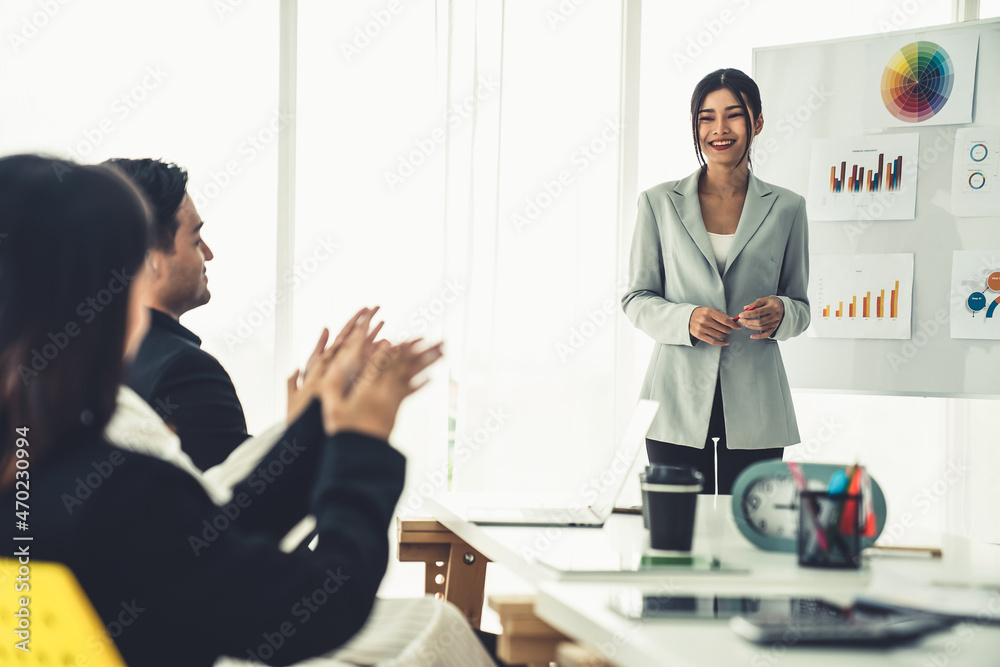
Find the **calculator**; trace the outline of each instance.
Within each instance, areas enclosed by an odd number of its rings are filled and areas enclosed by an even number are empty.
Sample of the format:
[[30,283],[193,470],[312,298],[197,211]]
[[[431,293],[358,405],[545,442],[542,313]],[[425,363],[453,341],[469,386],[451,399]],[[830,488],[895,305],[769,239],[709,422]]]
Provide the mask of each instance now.
[[782,642],[788,646],[810,645],[888,646],[912,641],[926,634],[950,628],[957,621],[931,615],[874,611],[855,607],[840,607],[817,599],[792,599],[786,611],[780,612],[770,611],[732,617],[729,623],[732,630],[743,638],[756,643]]

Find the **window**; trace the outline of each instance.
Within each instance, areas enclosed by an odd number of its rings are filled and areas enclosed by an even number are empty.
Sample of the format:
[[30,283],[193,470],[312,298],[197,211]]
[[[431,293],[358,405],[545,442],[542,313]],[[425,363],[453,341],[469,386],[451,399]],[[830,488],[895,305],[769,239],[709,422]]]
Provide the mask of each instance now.
[[86,3],[42,3],[22,0],[5,3],[0,14],[3,56],[0,60],[0,118],[0,153],[41,152],[91,163],[114,157],[155,157],[176,162],[189,170],[189,191],[206,223],[202,236],[217,255],[208,266],[213,301],[183,317],[182,322],[204,340],[204,348],[216,356],[231,374],[244,407],[250,432],[259,432],[284,414],[284,396],[273,367],[273,314],[263,302],[275,289],[276,192],[274,187],[277,158],[277,4],[245,3],[226,11],[227,4],[186,0],[156,5],[118,0],[96,0]]

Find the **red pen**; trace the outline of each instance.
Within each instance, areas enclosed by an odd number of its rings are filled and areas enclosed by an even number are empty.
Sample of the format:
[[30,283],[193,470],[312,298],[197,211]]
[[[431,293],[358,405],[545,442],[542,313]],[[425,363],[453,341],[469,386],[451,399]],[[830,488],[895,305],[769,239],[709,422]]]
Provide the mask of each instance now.
[[[752,310],[756,308],[755,304],[754,306],[747,307],[745,310],[746,311]],[[740,315],[738,315],[733,318],[735,320],[733,321],[738,321],[740,319]]]

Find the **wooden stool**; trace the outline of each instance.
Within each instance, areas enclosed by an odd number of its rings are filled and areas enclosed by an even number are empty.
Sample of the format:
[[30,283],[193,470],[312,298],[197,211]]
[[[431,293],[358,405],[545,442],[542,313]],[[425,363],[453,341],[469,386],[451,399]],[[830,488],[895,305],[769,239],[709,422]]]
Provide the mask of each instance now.
[[438,522],[431,519],[407,519],[397,518],[398,556],[400,562],[424,562],[426,567],[425,574],[425,593],[444,599],[457,606],[468,619],[472,627],[480,628],[484,596],[485,576],[488,559]]
[[529,667],[549,667],[550,662],[556,660],[558,644],[568,641],[567,637],[534,615],[534,595],[494,595],[489,598],[489,606],[498,612],[503,630],[497,641],[497,656],[509,664],[525,664]]
[[599,653],[587,649],[579,645],[568,642],[558,643],[556,662],[559,667],[614,667],[613,663],[609,662]]

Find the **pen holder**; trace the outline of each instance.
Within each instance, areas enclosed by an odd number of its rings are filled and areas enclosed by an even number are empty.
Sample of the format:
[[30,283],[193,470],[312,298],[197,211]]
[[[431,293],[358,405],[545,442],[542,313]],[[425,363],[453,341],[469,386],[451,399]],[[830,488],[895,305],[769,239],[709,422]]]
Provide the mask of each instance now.
[[860,522],[862,499],[861,494],[833,494],[817,491],[802,491],[799,496],[798,547],[798,561],[801,566],[833,568],[861,568],[861,529]]

